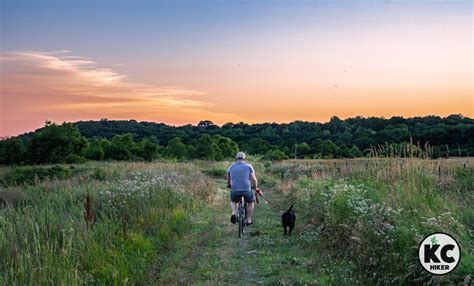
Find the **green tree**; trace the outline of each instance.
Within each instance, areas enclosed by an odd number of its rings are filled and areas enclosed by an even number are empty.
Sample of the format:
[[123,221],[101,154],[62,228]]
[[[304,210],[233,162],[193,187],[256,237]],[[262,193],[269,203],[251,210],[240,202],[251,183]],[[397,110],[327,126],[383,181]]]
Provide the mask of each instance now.
[[84,155],[87,159],[96,160],[103,160],[105,156],[105,152],[102,143],[101,145],[101,141],[96,139],[97,140],[89,140],[86,149],[85,147]]
[[310,147],[307,143],[303,142],[303,143],[297,145],[297,158],[305,158],[309,156],[311,152],[311,148]]
[[0,141],[0,164],[17,164],[22,162],[23,158],[23,153],[24,153],[22,145],[19,139],[17,138],[11,138],[4,140]]
[[134,142],[132,134],[128,133],[127,134],[115,135],[111,141],[111,143],[106,152],[111,159],[120,160],[132,160],[134,157],[134,153],[136,153],[136,143]]
[[186,158],[191,159],[195,159],[197,158],[196,149],[193,145],[188,145],[186,148]]
[[226,159],[233,158],[238,151],[238,146],[236,142],[229,138],[221,136],[219,136],[215,138],[215,143],[216,143],[219,150],[219,154],[215,156],[216,161],[217,160],[221,160]]
[[158,145],[147,139],[142,139],[137,145],[137,154],[146,161],[151,161],[157,158],[159,154],[159,145]]
[[112,155],[111,153],[112,151],[111,146],[111,142],[108,140],[104,138],[103,138],[99,140],[99,144],[104,151],[104,159],[112,159]]
[[265,159],[270,160],[276,160],[276,161],[288,159],[288,156],[282,151],[278,149],[274,149],[267,151],[267,153],[265,155]]
[[343,153],[343,157],[348,158],[354,158],[361,157],[362,155],[362,153],[356,145],[352,145],[352,146],[353,147],[349,148],[344,145],[343,145],[339,148],[341,148]]
[[352,145],[351,149],[349,149],[349,155],[351,158],[355,158],[362,157],[363,154],[362,153],[359,148],[355,145]]
[[[359,153],[352,145],[356,145],[359,150],[365,153],[373,146],[390,146],[389,154],[394,154],[393,148],[397,148],[397,155],[409,156],[401,151],[408,141],[424,147],[427,142],[432,149],[431,157],[446,156],[465,156],[474,154],[474,142],[469,138],[474,138],[474,119],[460,115],[452,115],[447,117],[431,116],[409,118],[393,117],[389,119],[372,117],[366,118],[360,116],[343,120],[336,117],[325,123],[297,121],[283,124],[271,123],[258,124],[234,123],[227,123],[220,127],[205,119],[197,125],[188,125],[176,127],[161,123],[141,122],[134,120],[117,120],[81,121],[74,124],[85,138],[105,138],[111,141],[114,136],[131,132],[134,140],[141,140],[146,138],[153,143],[166,145],[172,138],[179,137],[186,146],[179,151],[177,157],[194,158],[202,151],[205,158],[222,159],[232,152],[224,150],[227,145],[225,141],[219,142],[219,136],[227,137],[249,154],[264,154],[276,148],[293,158],[295,144],[298,143],[298,158],[307,157],[352,157]],[[55,131],[45,127],[37,131],[18,136],[18,141],[4,140],[0,142],[0,163],[8,164],[17,162],[22,163],[44,163],[58,161],[79,161],[82,155],[98,160],[102,157],[99,145],[89,144],[84,153],[68,150],[71,144],[64,144],[63,139],[56,140],[58,136],[54,135]],[[141,158],[139,142],[130,152],[116,152],[118,148],[110,142],[99,140],[104,152],[103,159],[117,159],[117,157],[130,159]],[[217,146],[210,145],[210,151],[198,146],[198,138],[204,134],[209,134]],[[305,155],[305,148],[301,142],[311,143],[309,153]],[[48,142],[55,141],[51,144],[38,142],[40,136]],[[38,133],[49,133],[46,137]],[[323,140],[331,140],[331,144]],[[313,144],[318,139],[319,144]]]
[[179,159],[183,159],[186,155],[186,145],[182,143],[181,138],[177,137],[175,137],[169,141],[167,146],[164,151],[165,156],[167,157]]
[[271,147],[269,143],[269,142],[260,138],[253,138],[243,144],[243,149],[247,151],[248,153],[253,154],[265,154]]
[[350,146],[350,145],[352,138],[352,134],[350,132],[346,131],[345,131],[337,137],[336,143],[339,145],[346,145]]
[[339,147],[330,140],[324,140],[322,145],[321,148],[321,153],[324,159],[325,158],[329,158],[327,159],[336,158],[341,158],[343,154],[341,148]]
[[326,140],[316,139],[316,140],[312,142],[311,146],[313,154],[320,154],[316,156],[318,157],[327,158],[329,159],[334,158],[339,158],[343,157],[343,152],[340,147],[339,147],[330,140]]
[[212,140],[211,136],[207,134],[205,134],[200,136],[196,143],[195,148],[196,148],[195,153],[195,158],[202,159],[212,160],[216,158],[219,154],[219,148],[216,143]]
[[212,121],[208,120],[202,120],[204,121],[200,121],[197,126],[200,127],[204,127],[215,126],[215,125]]
[[359,149],[365,151],[363,150],[369,149],[372,147],[370,146],[375,146],[376,144],[374,140],[370,138],[366,137],[362,137],[354,140],[355,146],[356,144]]
[[330,137],[331,136],[331,132],[328,130],[323,130],[322,133],[322,137],[326,139]]
[[65,162],[69,156],[82,156],[87,144],[86,139],[82,137],[77,127],[70,123],[64,123],[60,125],[47,121],[45,127],[35,133],[33,137],[29,142],[26,155],[30,162],[35,163],[54,163]]

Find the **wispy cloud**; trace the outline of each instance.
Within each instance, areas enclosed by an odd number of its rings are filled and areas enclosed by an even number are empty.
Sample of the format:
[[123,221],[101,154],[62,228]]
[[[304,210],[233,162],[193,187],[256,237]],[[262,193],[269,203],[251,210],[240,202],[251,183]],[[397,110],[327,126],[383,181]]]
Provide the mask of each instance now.
[[60,121],[67,120],[90,119],[105,117],[114,118],[162,121],[177,124],[189,123],[208,118],[223,122],[231,119],[238,120],[243,118],[229,114],[212,111],[213,104],[205,100],[206,92],[180,87],[142,84],[129,81],[126,75],[117,72],[111,68],[101,67],[93,59],[72,55],[70,51],[62,50],[53,52],[17,51],[0,54],[1,74],[1,97],[2,105],[0,135],[14,134],[41,126],[45,119],[50,119]]

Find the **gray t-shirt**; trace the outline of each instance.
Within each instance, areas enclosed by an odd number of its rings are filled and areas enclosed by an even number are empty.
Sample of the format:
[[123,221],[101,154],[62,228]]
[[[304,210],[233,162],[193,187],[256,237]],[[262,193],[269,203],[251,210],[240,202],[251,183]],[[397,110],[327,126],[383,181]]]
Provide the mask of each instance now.
[[240,191],[251,191],[251,175],[254,171],[253,167],[249,164],[242,161],[237,161],[228,168],[227,172],[230,176],[231,180],[231,192]]

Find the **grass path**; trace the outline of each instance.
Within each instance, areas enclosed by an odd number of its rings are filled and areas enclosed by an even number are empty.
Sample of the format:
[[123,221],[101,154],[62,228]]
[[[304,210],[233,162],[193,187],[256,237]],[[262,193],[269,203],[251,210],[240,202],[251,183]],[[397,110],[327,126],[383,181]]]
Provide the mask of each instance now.
[[[230,223],[230,208],[228,204],[228,190],[219,189],[214,202],[207,210],[201,212],[194,218],[194,227],[189,235],[180,241],[174,254],[163,263],[164,267],[161,272],[158,284],[167,285],[173,284],[178,285],[308,285],[321,284],[321,280],[315,275],[317,258],[316,254],[307,252],[302,244],[304,236],[295,228],[294,235],[290,237],[284,237],[279,214],[261,201],[256,207],[254,216],[255,224],[248,228],[244,238],[239,240],[237,226]],[[282,196],[276,193],[270,194],[273,204],[283,205]],[[221,180],[216,180],[217,186],[224,186],[225,182]]]

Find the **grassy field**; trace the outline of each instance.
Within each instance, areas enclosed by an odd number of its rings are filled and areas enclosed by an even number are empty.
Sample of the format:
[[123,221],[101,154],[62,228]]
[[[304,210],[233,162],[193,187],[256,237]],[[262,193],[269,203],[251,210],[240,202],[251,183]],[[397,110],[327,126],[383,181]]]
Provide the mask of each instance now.
[[[63,284],[69,285],[89,283],[98,284],[147,284],[158,280],[160,261],[172,251],[174,242],[184,235],[192,224],[190,217],[200,202],[206,202],[212,195],[212,181],[200,173],[194,166],[186,164],[96,163],[76,166],[57,166],[31,169],[26,167],[2,170],[5,184],[23,179],[25,184],[3,187],[0,193],[0,244],[1,248],[0,263],[0,284],[12,285]],[[41,178],[31,176],[35,173],[58,173],[62,179]]]
[[[474,171],[472,159],[425,160],[411,159],[306,160],[275,162],[250,160],[257,172],[262,189],[278,209],[263,203],[257,206],[254,224],[243,239],[238,239],[236,226],[229,223],[228,193],[224,177],[229,162],[155,163],[94,163],[33,167],[0,167],[0,285],[86,284],[109,285],[208,285],[236,284],[281,285],[365,285],[386,284],[403,285],[468,283],[474,268]],[[461,245],[462,255],[460,265],[450,275],[433,277],[422,270],[416,254],[419,241],[434,230],[451,233]],[[297,226],[292,237],[284,237],[278,213],[294,203],[297,216]]]
[[[372,159],[366,160],[285,163],[274,166],[272,172],[284,178],[282,192],[286,193],[290,201],[295,201],[304,219],[301,227],[306,231],[313,232],[316,239],[306,247],[310,249],[316,249],[327,256],[328,267],[322,264],[317,269],[328,269],[329,277],[338,279],[335,284],[413,284],[428,283],[455,284],[459,282],[469,281],[474,269],[474,207],[474,169],[470,160],[429,160],[409,159],[405,160],[389,159]],[[456,270],[445,276],[431,276],[422,270],[417,257],[417,247],[425,235],[438,231],[448,232],[458,239],[463,253],[460,264]]]

